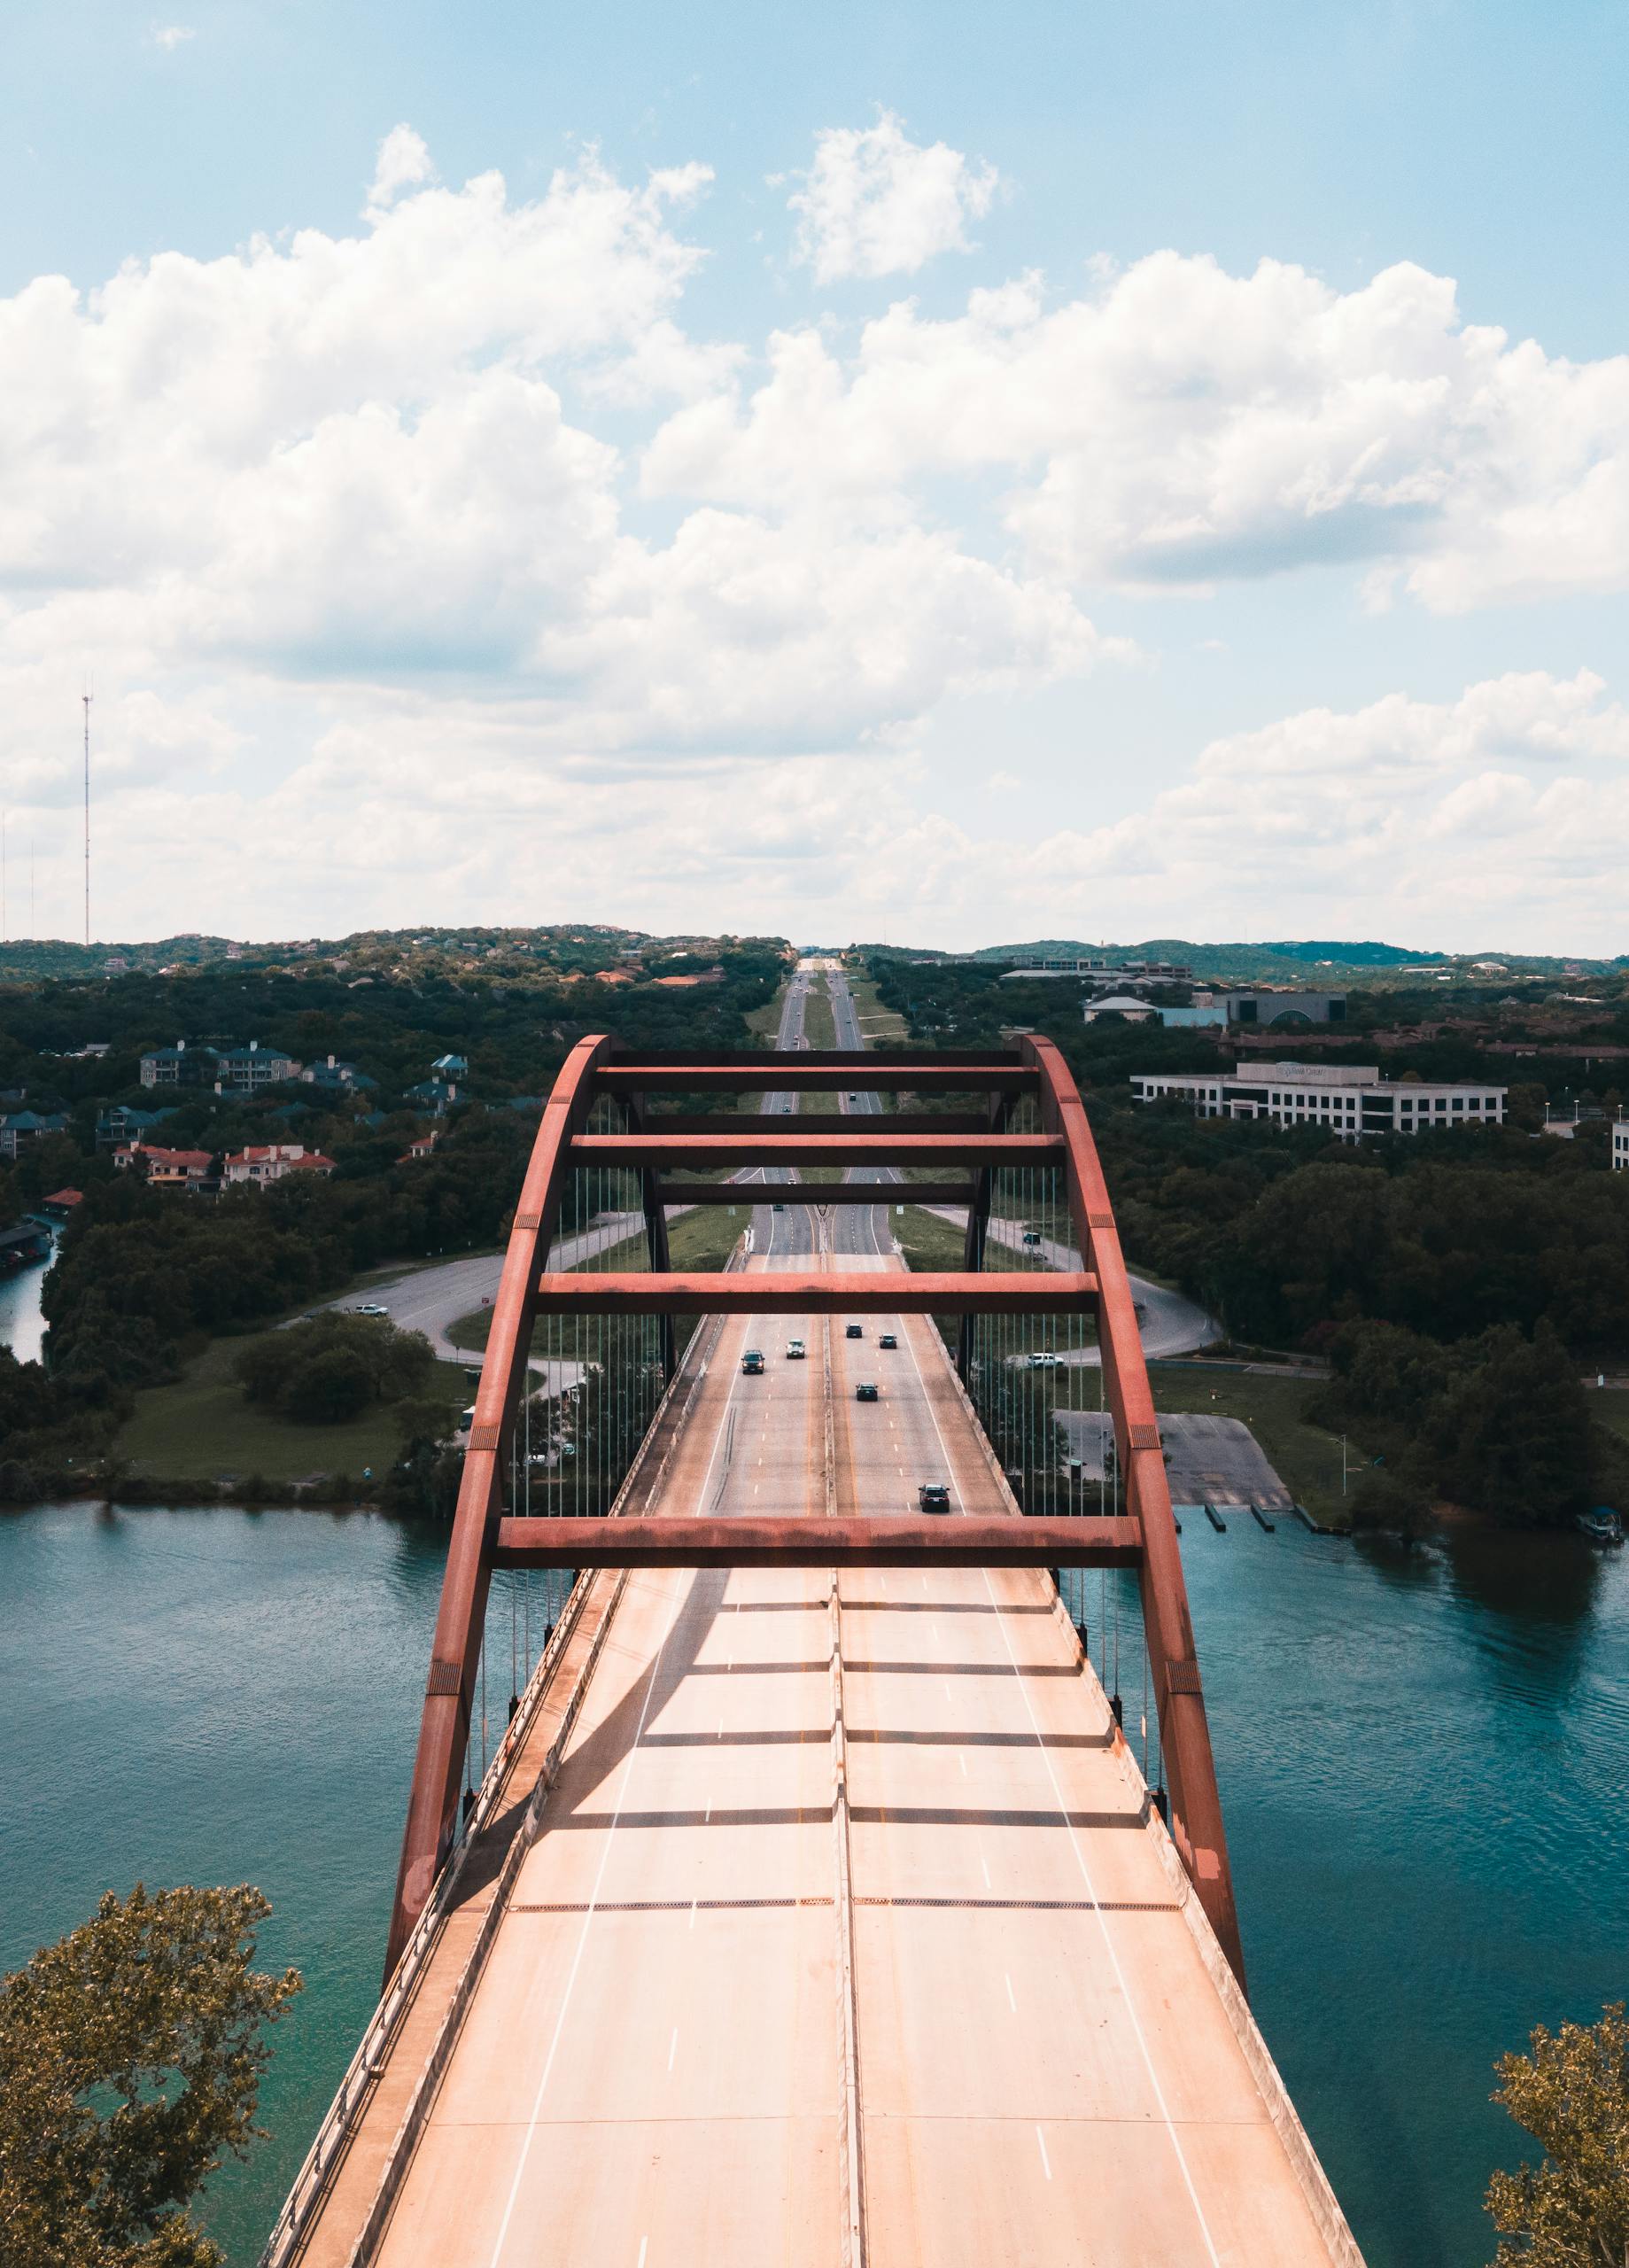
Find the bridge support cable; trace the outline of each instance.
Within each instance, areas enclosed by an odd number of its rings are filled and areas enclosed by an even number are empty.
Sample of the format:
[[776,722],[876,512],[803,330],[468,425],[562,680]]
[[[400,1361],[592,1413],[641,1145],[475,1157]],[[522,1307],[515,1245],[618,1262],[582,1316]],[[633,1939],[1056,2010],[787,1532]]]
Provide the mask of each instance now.
[[[796,1094],[880,1090],[956,1099],[956,1114],[820,1115],[751,1118],[663,1112],[664,1097],[763,1092],[765,1056],[625,1058],[603,1037],[574,1047],[548,1101],[515,1216],[468,1447],[433,1646],[390,1942],[393,1967],[451,1847],[475,1704],[490,1585],[543,1572],[547,1644],[556,1572],[576,1567],[787,1565],[1040,1565],[1052,1570],[1073,1619],[1085,1625],[1085,1571],[1103,1570],[1097,1631],[1099,1658],[1118,1699],[1118,1595],[1122,1574],[1136,1577],[1148,1670],[1143,1720],[1164,1754],[1172,1839],[1228,1961],[1243,1975],[1227,1850],[1182,1565],[1137,1323],[1100,1166],[1078,1091],[1056,1046],[1030,1036],[1003,1053],[872,1054],[805,1050],[774,1060],[776,1087]],[[624,1472],[664,1469],[694,1385],[694,1337],[681,1356],[677,1319],[749,1315],[925,1315],[942,1329],[993,1456],[1028,1518],[753,1519],[642,1515],[655,1480],[620,1492]],[[664,1208],[679,1185],[718,1196],[731,1183],[673,1183],[673,1169],[756,1176],[782,1187],[800,1166],[861,1169],[861,1181],[823,1184],[818,1204],[921,1200],[929,1190],[899,1184],[906,1169],[928,1169],[935,1198],[951,1189],[969,1212],[960,1272],[837,1270],[823,1223],[814,1266],[711,1274],[673,1270]],[[1084,1360],[1095,1328],[1099,1361],[1098,1511],[1088,1513],[1083,1463],[1075,1460]],[[557,1231],[586,1234],[585,1266],[550,1262]],[[542,1336],[541,1389],[531,1371],[534,1331]]]

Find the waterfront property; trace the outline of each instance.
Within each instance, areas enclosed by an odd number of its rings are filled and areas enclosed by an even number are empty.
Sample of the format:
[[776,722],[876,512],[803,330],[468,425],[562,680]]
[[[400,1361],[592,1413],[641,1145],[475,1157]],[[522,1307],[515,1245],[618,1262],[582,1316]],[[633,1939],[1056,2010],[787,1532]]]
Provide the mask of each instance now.
[[155,1188],[178,1189],[192,1194],[199,1193],[212,1184],[213,1153],[204,1150],[163,1147],[134,1143],[115,1150],[112,1161],[117,1170],[137,1171]]
[[1411,1135],[1453,1127],[1503,1123],[1508,1090],[1482,1084],[1384,1080],[1377,1066],[1354,1066],[1283,1061],[1248,1070],[1132,1075],[1133,1099],[1141,1103],[1175,1098],[1188,1101],[1199,1117],[1266,1118],[1284,1125],[1316,1125],[1350,1141],[1383,1134]]

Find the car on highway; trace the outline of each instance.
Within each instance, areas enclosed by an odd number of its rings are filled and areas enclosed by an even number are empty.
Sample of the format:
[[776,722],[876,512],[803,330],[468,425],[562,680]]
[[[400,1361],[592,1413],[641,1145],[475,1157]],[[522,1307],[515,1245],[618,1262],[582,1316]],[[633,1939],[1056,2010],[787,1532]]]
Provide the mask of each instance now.
[[944,1482],[924,1482],[919,1485],[918,1495],[919,1508],[924,1513],[931,1514],[948,1513],[950,1509],[949,1488]]
[[792,1338],[787,1342],[785,1352],[787,1359],[802,1360],[806,1358],[806,1348],[804,1340],[801,1338]]
[[856,1385],[856,1402],[876,1402],[879,1399],[879,1390],[876,1385],[871,1382],[862,1382]]
[[775,1214],[784,1214],[787,1208],[784,1203],[777,1202],[771,1208]]
[[741,1363],[741,1372],[745,1375],[763,1375],[765,1368],[764,1357],[761,1350],[748,1348],[743,1353]]
[[863,1338],[863,1326],[857,1323],[851,1322],[845,1326],[845,1339],[851,1340],[857,1340]]
[[886,1350],[896,1350],[898,1343],[896,1335],[891,1332],[880,1334],[878,1341],[879,1348]]
[[1061,1366],[1061,1357],[1052,1350],[1036,1349],[1029,1352],[1027,1357],[1027,1367],[1032,1370],[1054,1369]]
[[860,1098],[858,1092],[849,1092],[846,1099],[849,1102],[853,1103],[857,1102]]

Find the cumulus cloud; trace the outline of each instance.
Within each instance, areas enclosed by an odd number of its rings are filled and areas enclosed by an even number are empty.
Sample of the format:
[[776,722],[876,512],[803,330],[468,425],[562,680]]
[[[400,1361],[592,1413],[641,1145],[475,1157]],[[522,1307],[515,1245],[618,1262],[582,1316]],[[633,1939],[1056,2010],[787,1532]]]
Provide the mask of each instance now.
[[907,301],[865,326],[853,352],[816,326],[775,334],[761,384],[725,386],[679,410],[653,439],[643,473],[649,492],[757,505],[810,493],[861,495],[957,473],[1004,482],[1005,524],[1038,572],[1148,591],[1198,588],[1307,565],[1348,563],[1367,574],[1374,603],[1401,589],[1439,612],[1557,590],[1617,590],[1629,579],[1629,355],[1578,365],[1459,318],[1454,283],[1404,263],[1344,295],[1298,268],[1265,260],[1248,276],[1230,276],[1214,259],[1160,252],[1055,306],[1037,276],[971,293],[964,314],[930,320]]
[[[977,289],[942,319],[903,302],[855,332],[811,322],[759,339],[698,337],[685,322],[710,171],[698,163],[624,181],[591,152],[524,198],[493,173],[452,186],[406,123],[384,136],[353,234],[300,229],[211,260],[165,252],[88,291],[48,276],[0,302],[0,756],[15,835],[68,860],[80,682],[96,669],[99,837],[115,926],[283,927],[415,917],[428,892],[519,919],[562,904],[644,921],[824,928],[834,906],[917,920],[924,936],[1225,926],[1265,904],[1420,937],[1611,925],[1629,835],[1625,714],[1598,678],[1514,672],[1435,703],[1398,694],[1342,711],[1313,709],[1202,749],[1181,784],[1137,797],[1136,765],[1080,706],[1081,759],[1037,782],[1019,703],[1139,656],[1125,630],[1156,596],[1335,561],[1370,601],[1449,610],[1532,594],[1621,588],[1629,573],[1629,361],[1574,364],[1460,320],[1452,284],[1402,266],[1346,294],[1278,263],[1235,277],[1210,260],[1163,252],[1061,299],[1036,276]],[[908,268],[961,235],[993,182],[883,120],[849,167],[860,185],[832,258]],[[962,783],[981,819],[958,826],[923,751],[958,702]],[[1007,798],[1027,813],[1113,812],[1036,840],[1000,840]]]
[[870,128],[830,128],[817,136],[815,160],[787,202],[797,216],[796,258],[812,269],[817,283],[914,273],[939,252],[970,250],[966,225],[988,213],[1000,179],[994,167],[974,163],[942,142],[925,146],[910,140],[898,116],[885,110]]

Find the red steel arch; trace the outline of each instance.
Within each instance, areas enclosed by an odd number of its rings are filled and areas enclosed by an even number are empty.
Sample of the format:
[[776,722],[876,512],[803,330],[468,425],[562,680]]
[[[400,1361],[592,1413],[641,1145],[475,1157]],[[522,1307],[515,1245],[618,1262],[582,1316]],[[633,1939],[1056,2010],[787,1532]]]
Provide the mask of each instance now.
[[[818,1544],[809,1522],[505,1518],[501,1497],[503,1456],[520,1402],[534,1320],[543,1312],[589,1315],[861,1311],[880,1297],[876,1274],[684,1275],[668,1270],[663,1204],[722,1202],[730,1184],[663,1179],[677,1169],[810,1164],[967,1169],[974,1177],[916,1193],[969,1208],[968,1260],[961,1274],[915,1275],[888,1285],[889,1309],[972,1316],[1028,1309],[1094,1316],[1126,1499],[1123,1517],[1036,1518],[997,1523],[887,1518],[819,1523],[833,1564],[1135,1565],[1171,1798],[1171,1834],[1212,1927],[1242,1984],[1245,1969],[1194,1636],[1152,1394],[1118,1234],[1083,1102],[1061,1053],[1051,1041],[1029,1036],[1002,1053],[942,1052],[916,1056],[807,1051],[770,1061],[760,1052],[705,1060],[659,1054],[628,1061],[605,1036],[581,1040],[562,1068],[543,1116],[508,1247],[466,1457],[433,1646],[389,1942],[388,1979],[452,1848],[492,1569],[496,1564],[562,1566],[808,1563]],[[983,1274],[979,1266],[992,1174],[1014,1165],[1060,1170],[1083,1267],[1040,1278]],[[567,1175],[581,1166],[638,1171],[653,1265],[635,1274],[545,1272]],[[865,1089],[988,1098],[982,1113],[859,1118],[648,1115],[650,1092],[745,1092],[759,1088],[840,1091],[862,1076]],[[873,1180],[822,1184],[821,1203],[885,1202],[898,1184]],[[614,1135],[586,1132],[595,1101],[614,1098],[625,1130]],[[1034,1100],[1041,1132],[1006,1131],[1014,1107]]]

